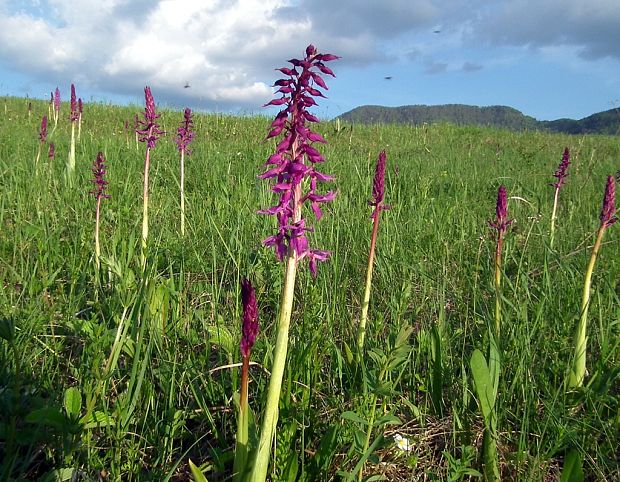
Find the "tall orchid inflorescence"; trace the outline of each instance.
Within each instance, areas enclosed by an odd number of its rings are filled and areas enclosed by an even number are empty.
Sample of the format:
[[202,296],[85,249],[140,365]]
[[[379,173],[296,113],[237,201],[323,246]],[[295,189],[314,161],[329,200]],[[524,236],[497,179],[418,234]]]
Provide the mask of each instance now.
[[188,149],[188,145],[192,140],[194,135],[193,128],[192,112],[190,108],[186,108],[184,111],[184,118],[177,130],[177,135],[175,139],[180,153],[180,191],[181,213],[181,235],[185,236],[185,204],[184,187],[185,173],[184,164],[185,156],[191,154],[191,150]]
[[109,199],[110,195],[106,194],[106,190],[108,183],[105,179],[106,169],[104,156],[102,152],[98,152],[92,168],[92,172],[94,176],[93,180],[91,181],[94,185],[94,189],[89,192],[96,198],[96,214],[95,237],[95,262],[98,270],[100,266],[100,247],[99,236],[100,214],[101,199]]
[[76,123],[79,117],[75,88],[74,84],[71,84],[70,109],[70,114],[69,118],[71,123],[71,141],[66,173],[66,178],[70,186],[72,184],[75,168],[75,131]]
[[156,113],[155,104],[150,88],[147,85],[144,90],[145,94],[145,109],[143,115],[144,119],[140,121],[136,115],[137,124],[136,133],[140,141],[146,143],[146,149],[144,173],[143,200],[143,215],[141,260],[142,268],[146,268],[146,251],[148,235],[148,210],[149,188],[149,177],[150,157],[151,149],[155,148],[158,138],[165,133],[160,130],[157,120],[160,116]]
[[248,470],[247,464],[249,449],[249,394],[248,396],[250,354],[259,330],[258,311],[255,292],[250,280],[244,279],[241,283],[241,294],[243,310],[242,331],[240,346],[242,361],[241,392],[240,392],[235,455],[233,473],[233,482],[244,480]]
[[565,180],[568,175],[567,171],[570,163],[570,153],[568,147],[565,147],[562,159],[554,175],[556,177],[557,181],[549,185],[555,188],[554,197],[554,202],[552,211],[550,231],[550,245],[552,248],[554,240],[555,223],[559,194],[560,190],[564,184]]
[[60,90],[57,86],[54,93],[53,105],[54,103],[54,114],[53,112],[54,117],[55,129],[56,127],[58,122],[60,110],[61,102]]
[[48,118],[44,115],[42,118],[39,133],[39,143],[36,160],[35,161],[35,165],[38,165],[42,149],[46,141],[47,137],[47,128]]
[[[312,145],[316,142],[327,143],[323,137],[309,128],[306,123],[316,123],[320,120],[306,110],[316,104],[315,97],[325,97],[317,87],[328,89],[320,73],[333,76],[333,72],[323,63],[340,58],[330,54],[319,54],[312,44],[306,48],[306,55],[303,60],[293,59],[289,61],[294,68],[285,67],[277,69],[287,77],[276,81],[277,91],[281,96],[269,102],[266,106],[286,106],[277,114],[267,138],[273,138],[285,133],[277,145],[276,152],[266,161],[266,166],[273,166],[258,177],[262,179],[276,178],[271,190],[279,196],[278,204],[259,213],[275,215],[278,221],[278,233],[263,240],[264,244],[274,248],[278,259],[282,260],[293,251],[298,262],[307,257],[311,273],[316,276],[316,263],[327,259],[330,254],[326,251],[310,248],[306,233],[311,230],[302,215],[302,205],[308,201],[317,219],[322,215],[320,204],[334,199],[335,193],[331,191],[325,194],[317,194],[317,181],[331,181],[333,177],[317,171],[317,164],[324,162],[323,155]],[[303,180],[309,179],[308,188],[304,193]]]
[[372,199],[368,204],[374,208],[371,217],[373,221],[373,227],[369,252],[365,289],[359,326],[357,339],[358,357],[362,356],[370,298],[370,294],[376,244],[380,214],[382,210],[390,209],[390,206],[384,204],[385,184],[386,154],[385,151],[381,151],[378,157],[375,170],[375,174],[373,182]]
[[78,133],[77,137],[79,141],[81,134],[82,117],[83,111],[83,103],[81,98],[78,98],[77,103],[78,117],[77,122],[78,120]]
[[587,317],[590,300],[590,296],[592,277],[594,268],[605,230],[618,221],[616,214],[615,199],[615,181],[613,176],[608,176],[607,178],[602,207],[599,217],[600,222],[590,259],[586,272],[582,297],[581,314],[574,340],[574,352],[570,370],[568,376],[567,384],[569,389],[573,389],[581,387],[585,378],[586,370],[587,336]]
[[288,61],[293,66],[277,69],[286,76],[275,83],[279,97],[269,102],[265,106],[284,106],[272,123],[267,138],[274,138],[282,135],[275,152],[265,163],[271,167],[258,177],[265,179],[275,179],[272,189],[278,196],[278,204],[259,213],[274,215],[278,223],[277,233],[262,241],[267,247],[273,247],[278,258],[286,261],[285,279],[283,284],[272,370],[258,445],[254,458],[250,480],[254,482],[265,482],[275,427],[277,422],[279,401],[288,347],[288,336],[293,303],[296,272],[299,261],[307,259],[311,273],[316,276],[316,262],[326,260],[329,254],[326,250],[310,249],[307,234],[312,228],[306,226],[302,213],[304,202],[309,204],[317,219],[322,215],[320,204],[334,199],[335,192],[317,194],[317,182],[333,180],[333,177],[319,172],[316,166],[325,160],[313,144],[326,142],[323,137],[309,128],[307,124],[320,121],[307,109],[316,104],[315,97],[325,97],[319,88],[328,89],[320,74],[335,75],[324,63],[340,58],[330,54],[320,54],[312,44],[306,48],[304,58]]
[[501,185],[498,189],[496,205],[496,219],[489,222],[489,226],[497,232],[496,242],[495,263],[495,282],[496,298],[495,321],[495,335],[497,341],[499,339],[501,312],[501,293],[501,263],[503,244],[503,239],[508,227],[515,221],[508,218],[507,203],[507,195],[505,186]]

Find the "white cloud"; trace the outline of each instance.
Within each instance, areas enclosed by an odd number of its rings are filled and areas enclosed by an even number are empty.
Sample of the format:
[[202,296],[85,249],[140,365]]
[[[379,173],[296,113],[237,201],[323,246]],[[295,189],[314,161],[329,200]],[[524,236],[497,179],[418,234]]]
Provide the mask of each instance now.
[[[200,100],[200,105],[227,108],[256,109],[269,99],[277,75],[273,69],[285,65],[288,58],[301,55],[306,45],[312,41],[322,51],[343,56],[336,69],[366,67],[369,63],[408,61],[419,62],[428,73],[477,70],[482,67],[481,58],[470,58],[464,46],[495,45],[534,47],[541,56],[549,46],[571,46],[586,60],[608,56],[620,60],[620,11],[615,0],[523,0],[501,0],[491,3],[481,0],[192,0],[184,1],[162,0],[34,0],[26,1],[0,0],[0,60],[27,75],[35,75],[40,83],[75,82],[79,89],[140,97],[144,86],[150,85],[158,102],[185,103]],[[492,61],[484,60],[485,68]]]

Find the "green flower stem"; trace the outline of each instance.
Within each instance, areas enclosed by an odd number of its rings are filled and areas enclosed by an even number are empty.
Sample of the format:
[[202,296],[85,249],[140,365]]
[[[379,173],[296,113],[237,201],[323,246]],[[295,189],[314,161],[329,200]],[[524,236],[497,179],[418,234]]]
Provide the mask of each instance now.
[[550,230],[550,247],[553,247],[554,241],[555,224],[558,201],[560,188],[556,187],[555,189],[553,209],[552,210]]
[[233,477],[233,482],[241,482],[247,468],[247,463],[249,436],[249,406],[248,395],[249,373],[249,357],[243,357],[241,384],[241,388],[239,404],[239,408],[237,432]]
[[495,293],[495,336],[498,344],[499,342],[501,319],[501,261],[503,241],[503,234],[500,232],[497,239],[495,259],[495,275],[494,279]]
[[280,395],[287,354],[290,322],[294,297],[294,290],[297,266],[297,256],[291,248],[287,259],[286,272],[280,306],[280,311],[274,357],[265,409],[261,426],[261,431],[252,474],[250,478],[250,482],[264,482],[266,479],[273,436],[277,422]]
[[592,275],[606,226],[602,223],[598,230],[597,235],[585,276],[580,319],[575,336],[574,348],[575,348],[572,364],[569,375],[568,388],[578,388],[582,386],[585,377],[586,367],[587,338],[586,334],[587,330],[587,317],[590,299],[590,295]]
[[98,272],[100,268],[100,240],[99,236],[100,220],[100,216],[101,196],[98,196],[97,199],[96,212],[95,235],[95,263]]
[[70,149],[67,167],[67,176],[68,184],[72,185],[75,168],[75,122],[71,122],[71,140]]
[[366,330],[370,298],[371,284],[373,271],[374,261],[376,242],[378,230],[379,220],[381,209],[379,209],[374,218],[373,228],[369,253],[364,296],[362,305],[362,309],[358,333],[357,346],[358,344],[358,357],[362,356]]
[[[143,271],[146,266],[146,255],[147,243],[149,228],[148,211],[149,189],[149,177],[150,155],[151,148],[147,146],[146,153],[144,175],[143,200],[143,212],[142,235],[141,264]],[[151,134],[149,131],[149,138]]]
[[185,206],[184,185],[184,181],[185,177],[184,166],[185,150],[183,149],[181,150],[180,171],[180,193],[181,215],[181,221],[180,219],[181,227],[181,233],[182,237],[185,236]]

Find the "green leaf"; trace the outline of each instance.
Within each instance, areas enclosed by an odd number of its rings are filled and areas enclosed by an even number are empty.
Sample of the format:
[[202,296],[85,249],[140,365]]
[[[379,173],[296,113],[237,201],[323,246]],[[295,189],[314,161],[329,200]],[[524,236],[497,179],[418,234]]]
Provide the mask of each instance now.
[[15,330],[13,320],[10,318],[2,318],[0,321],[0,337],[10,343],[12,343],[14,339]]
[[88,415],[81,418],[80,421],[84,428],[98,428],[111,426],[115,425],[115,419],[107,414],[103,412],[99,411],[95,411]]
[[402,421],[396,416],[392,414],[388,414],[379,418],[375,421],[374,426],[389,425],[402,425]]
[[486,423],[489,422],[495,403],[495,399],[491,375],[485,358],[480,350],[475,350],[472,355],[470,363],[476,391],[482,413]]
[[64,391],[64,407],[66,412],[69,417],[74,419],[78,417],[81,411],[82,399],[81,393],[79,389],[75,387],[71,387]]
[[346,412],[342,413],[341,418],[358,423],[364,426],[368,426],[368,421],[365,420],[358,415],[354,412],[350,411],[344,411]]
[[24,419],[28,422],[49,426],[62,431],[66,426],[66,419],[62,412],[56,407],[45,407],[40,409],[34,410],[28,414]]
[[74,473],[74,468],[63,468],[57,469],[49,472],[38,480],[41,482],[64,482],[72,480]]
[[582,458],[577,450],[571,449],[568,453],[565,458],[564,465],[560,479],[560,482],[584,482],[584,475],[582,467]]
[[349,346],[345,340],[344,344],[345,356],[346,356],[347,364],[351,365],[353,362],[353,358],[354,360],[353,354]]
[[207,482],[206,478],[202,472],[199,467],[197,467],[189,458],[189,465],[192,475],[193,478],[195,482]]

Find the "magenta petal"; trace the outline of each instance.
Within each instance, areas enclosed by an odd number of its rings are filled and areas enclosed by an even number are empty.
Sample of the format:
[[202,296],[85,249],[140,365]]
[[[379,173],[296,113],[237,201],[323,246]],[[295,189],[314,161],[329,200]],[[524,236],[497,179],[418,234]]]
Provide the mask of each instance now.
[[283,98],[274,99],[267,103],[262,106],[264,107],[272,105],[276,106],[281,105],[287,102],[287,101],[286,97],[281,97]]

